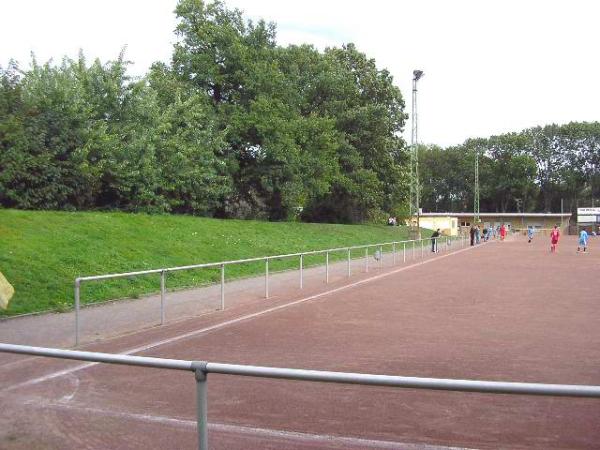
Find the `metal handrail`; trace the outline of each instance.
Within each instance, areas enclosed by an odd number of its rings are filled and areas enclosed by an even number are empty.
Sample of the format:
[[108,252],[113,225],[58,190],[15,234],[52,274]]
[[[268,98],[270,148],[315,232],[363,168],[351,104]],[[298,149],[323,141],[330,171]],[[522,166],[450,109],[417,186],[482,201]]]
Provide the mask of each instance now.
[[76,280],[83,281],[94,281],[119,278],[141,275],[151,274],[155,274],[163,272],[169,272],[202,268],[221,267],[219,266],[261,261],[268,259],[280,259],[307,255],[324,254],[328,252],[334,252],[368,248],[423,241],[429,241],[432,239],[443,239],[448,237],[446,236],[435,238],[427,238],[399,241],[393,241],[382,243],[360,245],[356,246],[342,247],[286,254],[257,257],[244,259],[216,262],[173,267],[160,269],[151,269],[139,271],[118,273],[90,276],[77,277]]
[[[397,244],[403,244],[403,260],[406,261],[406,244],[413,243],[413,259],[415,255],[415,244],[421,241],[421,257],[424,257],[424,242],[434,240],[437,248],[437,242],[445,239],[446,241],[455,239],[460,241],[463,247],[465,243],[464,236],[442,236],[434,238],[426,238],[342,247],[278,255],[266,256],[235,260],[179,266],[175,267],[99,275],[76,277],[74,284],[75,334],[75,346],[79,345],[80,339],[80,311],[81,307],[80,294],[81,282],[96,281],[123,278],[153,274],[160,274],[160,325],[164,324],[165,318],[166,274],[170,272],[206,268],[221,268],[221,310],[225,309],[225,267],[230,265],[261,261],[265,261],[265,298],[269,298],[269,261],[274,260],[295,257],[300,257],[300,288],[303,288],[303,256],[322,254],[326,254],[326,282],[329,282],[329,254],[343,251],[348,252],[347,261],[347,277],[351,276],[350,260],[351,261],[351,250],[365,249],[365,271],[369,271],[368,258],[368,248],[379,247],[381,254],[383,247],[393,246],[394,264],[396,260],[396,248]],[[383,263],[380,257],[380,265]]]
[[151,367],[165,369],[194,371],[197,384],[197,419],[198,449],[208,450],[207,427],[207,374],[212,373],[231,375],[304,381],[349,384],[403,388],[501,394],[596,398],[600,398],[600,385],[576,385],[448,379],[397,376],[342,372],[283,368],[217,363],[202,361],[190,361],[126,355],[66,350],[0,343],[0,352],[23,354],[56,358],[135,366]]

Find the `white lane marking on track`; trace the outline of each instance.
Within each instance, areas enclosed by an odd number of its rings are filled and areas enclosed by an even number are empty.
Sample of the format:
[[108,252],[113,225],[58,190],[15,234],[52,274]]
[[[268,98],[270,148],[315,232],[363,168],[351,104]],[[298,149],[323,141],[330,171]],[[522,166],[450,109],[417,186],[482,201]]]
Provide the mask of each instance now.
[[[319,434],[262,428],[257,427],[208,422],[208,429],[213,431],[269,438],[276,438],[294,441],[335,444],[342,445],[346,448],[350,446],[361,448],[374,448],[404,450],[474,450],[461,447],[451,447],[435,445],[404,443],[392,441],[368,439],[354,437]],[[63,409],[124,419],[163,424],[195,429],[197,424],[196,420],[194,420],[110,410],[73,405],[50,403],[41,403],[31,400],[26,403],[35,407]]]
[[69,403],[74,398],[78,391],[80,386],[80,380],[78,376],[73,374],[70,374],[74,387],[71,393],[65,395],[59,399],[59,402],[64,403]]
[[[330,290],[261,311],[243,316],[200,329],[178,335],[128,350],[118,354],[125,355],[129,355],[138,353],[164,345],[169,344],[201,334],[216,330],[261,316],[309,301],[342,291],[383,278],[451,256],[479,247],[468,247],[428,259],[403,267]],[[101,363],[92,362],[83,364],[67,369],[55,372],[36,378],[4,388],[0,392],[5,392],[33,385],[85,369]]]
[[27,362],[36,358],[38,357],[36,356],[30,356],[32,357],[28,357],[22,358],[17,360],[2,364],[0,364],[0,369],[4,369],[9,367]]

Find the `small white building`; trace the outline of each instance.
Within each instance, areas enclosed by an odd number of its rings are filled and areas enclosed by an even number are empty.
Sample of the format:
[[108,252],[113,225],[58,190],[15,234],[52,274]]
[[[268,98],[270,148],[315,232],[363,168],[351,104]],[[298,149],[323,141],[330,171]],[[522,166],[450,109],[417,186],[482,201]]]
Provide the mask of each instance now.
[[428,229],[435,230],[439,228],[442,234],[448,236],[457,236],[459,233],[458,218],[449,215],[433,216],[422,214],[419,221],[420,223],[420,227]]

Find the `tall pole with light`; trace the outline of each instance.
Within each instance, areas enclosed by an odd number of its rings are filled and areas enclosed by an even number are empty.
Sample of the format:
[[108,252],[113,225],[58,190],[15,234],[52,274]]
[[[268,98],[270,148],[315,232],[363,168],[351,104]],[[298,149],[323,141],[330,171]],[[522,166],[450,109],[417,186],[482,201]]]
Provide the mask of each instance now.
[[[411,230],[413,237],[417,236],[420,237],[420,192],[418,154],[418,136],[417,113],[417,83],[424,74],[422,70],[413,70],[413,77],[412,100],[412,116],[411,114],[412,127],[410,161],[410,204]],[[415,231],[413,219],[416,215],[416,229]]]
[[475,151],[476,155],[475,156],[475,171],[474,194],[474,224],[477,225],[480,220],[480,196],[479,173],[479,148],[476,148]]

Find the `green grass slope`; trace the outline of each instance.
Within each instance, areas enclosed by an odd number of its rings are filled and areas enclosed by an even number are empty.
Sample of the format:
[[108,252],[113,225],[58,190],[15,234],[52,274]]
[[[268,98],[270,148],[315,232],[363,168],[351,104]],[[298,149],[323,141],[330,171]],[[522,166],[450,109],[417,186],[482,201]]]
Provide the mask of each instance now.
[[[7,311],[0,310],[0,316],[52,310],[66,310],[72,308],[74,279],[79,276],[132,271],[280,254],[406,239],[408,233],[404,227],[361,225],[310,224],[289,222],[275,223],[256,221],[224,220],[179,216],[92,212],[61,212],[0,210],[0,270],[15,288],[15,294]],[[87,303],[141,295],[159,291],[159,274],[129,279],[84,283],[82,290],[82,302]],[[196,286],[220,280],[219,270],[199,269],[168,274],[168,289]],[[226,267],[228,279],[264,273],[264,262]],[[297,267],[298,258],[271,262],[270,269],[274,271]],[[325,256],[313,256],[305,259],[306,265],[323,264]]]

